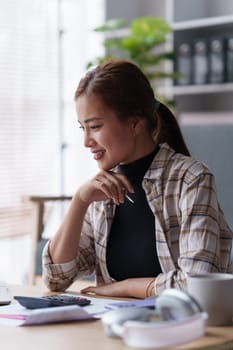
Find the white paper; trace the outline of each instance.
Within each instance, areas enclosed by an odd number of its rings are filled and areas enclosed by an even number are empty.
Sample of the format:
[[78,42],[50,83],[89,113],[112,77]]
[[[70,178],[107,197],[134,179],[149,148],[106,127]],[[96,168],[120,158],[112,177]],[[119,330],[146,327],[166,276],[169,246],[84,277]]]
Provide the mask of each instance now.
[[53,323],[71,321],[92,320],[95,318],[87,312],[81,307],[76,305],[45,308],[39,309],[29,310],[22,307],[16,304],[13,304],[7,307],[0,308],[0,324],[19,326],[33,325]]
[[[110,302],[111,303],[116,302],[116,299],[97,298],[93,297],[86,296],[90,301],[91,299],[91,304],[87,306],[85,306],[85,309],[89,314],[94,316],[98,318],[102,318],[100,317],[109,310],[108,306]],[[119,303],[121,302],[120,300]],[[124,302],[123,300],[122,303]]]
[[[81,307],[76,305],[53,307],[48,308],[38,309],[31,310],[27,309],[14,300],[10,305],[0,307],[0,324],[6,325],[17,326],[21,326],[52,323],[60,322],[73,321],[92,320],[100,318],[105,312],[110,311],[105,307],[110,303],[115,302],[115,299],[99,298],[91,297],[87,296],[88,299],[91,300],[91,304],[87,306]],[[78,294],[66,293],[73,296]],[[22,318],[24,319],[17,319]]]

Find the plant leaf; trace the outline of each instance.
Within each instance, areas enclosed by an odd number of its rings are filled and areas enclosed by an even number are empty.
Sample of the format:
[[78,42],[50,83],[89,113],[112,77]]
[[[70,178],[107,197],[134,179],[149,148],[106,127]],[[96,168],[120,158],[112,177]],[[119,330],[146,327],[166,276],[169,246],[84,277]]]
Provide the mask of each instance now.
[[127,21],[123,19],[111,19],[107,21],[106,22],[106,23],[101,26],[95,28],[94,31],[99,32],[103,32],[115,30],[119,29],[124,28],[127,26]]

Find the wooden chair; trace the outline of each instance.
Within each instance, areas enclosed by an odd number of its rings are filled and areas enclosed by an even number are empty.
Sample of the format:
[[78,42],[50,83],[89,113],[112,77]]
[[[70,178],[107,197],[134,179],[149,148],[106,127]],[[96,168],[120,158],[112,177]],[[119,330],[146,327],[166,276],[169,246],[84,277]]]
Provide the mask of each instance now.
[[43,232],[45,228],[46,222],[45,214],[46,210],[46,204],[49,202],[60,202],[62,203],[66,201],[70,201],[72,198],[72,196],[37,196],[32,195],[23,198],[23,199],[31,202],[32,208],[32,228],[31,243],[30,262],[30,266],[28,274],[28,282],[31,286],[36,283],[36,277],[38,266],[36,266],[36,262],[38,259],[37,254],[38,256],[38,247],[40,247],[39,251],[41,252],[42,249],[47,240],[42,237]]

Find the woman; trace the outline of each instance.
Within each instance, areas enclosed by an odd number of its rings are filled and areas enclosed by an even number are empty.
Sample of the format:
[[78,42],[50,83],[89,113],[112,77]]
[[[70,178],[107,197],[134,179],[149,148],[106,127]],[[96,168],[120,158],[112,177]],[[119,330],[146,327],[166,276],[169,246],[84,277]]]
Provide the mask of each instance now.
[[84,145],[89,148],[98,164],[100,170],[98,174],[78,188],[74,195],[68,212],[60,228],[53,239],[46,246],[43,254],[44,278],[46,284],[52,290],[64,290],[76,279],[95,272],[98,286],[85,288],[82,293],[94,293],[106,296],[117,296],[142,298],[160,294],[166,287],[185,288],[187,274],[210,272],[229,272],[232,238],[232,233],[228,226],[218,203],[213,176],[205,165],[191,158],[175,118],[169,109],[154,98],[153,91],[147,79],[138,67],[128,61],[111,61],[89,71],[80,82],[75,94],[75,98],[78,121],[84,133]]

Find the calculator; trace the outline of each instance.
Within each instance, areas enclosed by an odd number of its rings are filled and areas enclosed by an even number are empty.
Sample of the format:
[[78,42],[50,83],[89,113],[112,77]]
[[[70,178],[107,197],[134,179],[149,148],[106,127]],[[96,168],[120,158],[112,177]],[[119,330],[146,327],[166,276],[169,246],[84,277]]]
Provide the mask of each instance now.
[[14,299],[18,301],[20,304],[28,309],[35,309],[53,307],[63,306],[74,305],[81,306],[81,307],[89,305],[91,303],[90,299],[85,298],[80,296],[76,296],[64,294],[55,294],[57,295],[52,295],[40,297],[15,296],[14,295]]

